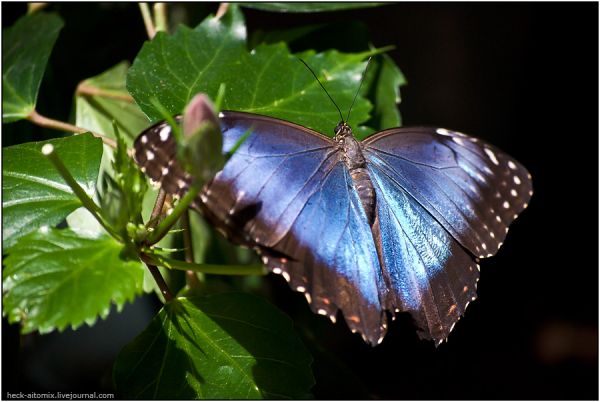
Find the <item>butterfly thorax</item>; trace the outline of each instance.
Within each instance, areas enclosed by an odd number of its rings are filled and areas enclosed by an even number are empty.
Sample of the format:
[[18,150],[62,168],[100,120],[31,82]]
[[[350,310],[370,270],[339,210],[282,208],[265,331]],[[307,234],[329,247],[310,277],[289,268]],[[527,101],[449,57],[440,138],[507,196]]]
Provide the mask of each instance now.
[[334,139],[338,145],[342,159],[348,170],[352,178],[353,185],[358,194],[370,224],[372,225],[374,221],[375,207],[375,193],[373,185],[366,166],[366,160],[363,154],[361,143],[354,138],[351,127],[346,122],[340,122],[335,130],[335,135]]

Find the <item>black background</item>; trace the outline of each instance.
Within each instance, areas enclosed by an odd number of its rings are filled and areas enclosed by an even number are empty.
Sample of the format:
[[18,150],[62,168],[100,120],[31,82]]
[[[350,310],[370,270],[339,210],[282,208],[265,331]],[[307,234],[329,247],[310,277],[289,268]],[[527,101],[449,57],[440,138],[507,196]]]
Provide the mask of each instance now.
[[[598,3],[404,3],[377,8],[320,14],[282,14],[244,9],[249,30],[285,29],[315,23],[335,24],[292,45],[292,49],[336,47],[345,51],[364,50],[366,32],[374,46],[396,45],[391,54],[409,82],[401,91],[401,109],[404,125],[425,124],[452,128],[488,140],[524,164],[532,173],[535,192],[529,207],[514,223],[503,247],[494,258],[483,261],[477,301],[471,304],[447,342],[436,349],[430,342],[418,341],[406,318],[396,321],[382,345],[371,349],[339,323],[334,326],[324,319],[312,317],[302,297],[288,290],[283,280],[269,277],[274,301],[298,321],[303,336],[321,338],[320,347],[313,347],[316,398],[455,399],[598,399]],[[122,316],[136,316],[136,322],[117,317],[89,328],[60,335],[18,337],[17,329],[3,321],[3,390],[110,390],[110,364],[116,350],[143,328],[151,313],[128,306]],[[51,5],[67,22],[59,38],[41,89],[39,111],[62,120],[69,117],[73,91],[80,80],[98,74],[123,59],[133,60],[146,37],[136,4],[63,4]],[[23,122],[3,127],[3,145],[15,142],[14,138],[48,138],[49,133]],[[11,25],[25,10],[25,5],[2,3],[3,27]],[[199,18],[207,11],[215,12],[216,5],[195,6]],[[312,322],[310,330],[302,329],[306,320]],[[190,16],[190,26],[201,21]]]

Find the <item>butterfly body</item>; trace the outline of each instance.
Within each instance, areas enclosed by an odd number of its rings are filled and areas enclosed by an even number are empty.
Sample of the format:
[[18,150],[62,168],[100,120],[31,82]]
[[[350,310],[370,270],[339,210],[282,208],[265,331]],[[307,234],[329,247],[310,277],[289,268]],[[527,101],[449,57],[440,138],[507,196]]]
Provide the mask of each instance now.
[[340,155],[352,179],[353,186],[357,193],[367,216],[369,224],[373,224],[375,209],[375,192],[367,167],[367,163],[363,153],[362,145],[353,136],[350,126],[344,122],[340,122],[335,130],[334,142],[338,144]]
[[[338,124],[332,139],[307,128],[279,119],[239,112],[222,112],[220,116],[224,152],[229,152],[245,132],[251,132],[220,172],[208,183],[193,205],[232,241],[256,249],[269,269],[285,278],[294,290],[304,293],[313,310],[335,321],[339,309],[351,330],[360,333],[367,342],[375,344],[381,341],[387,330],[387,311],[393,314],[404,311],[412,315],[420,337],[439,342],[446,338],[470,301],[475,298],[479,271],[477,259],[493,255],[501,245],[511,221],[525,208],[532,193],[530,176],[524,167],[492,146],[474,138],[448,130],[431,128],[399,128],[382,131],[362,141],[356,141],[347,123]],[[135,144],[135,159],[147,174],[168,192],[183,196],[193,179],[179,167],[175,157],[176,149],[168,124],[160,123],[140,134]]]

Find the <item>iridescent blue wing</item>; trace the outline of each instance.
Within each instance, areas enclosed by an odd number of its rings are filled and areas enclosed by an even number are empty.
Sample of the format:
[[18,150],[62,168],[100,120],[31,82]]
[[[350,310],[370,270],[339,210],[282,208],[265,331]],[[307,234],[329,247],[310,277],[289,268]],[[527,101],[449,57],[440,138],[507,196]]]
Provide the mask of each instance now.
[[531,176],[521,164],[493,146],[473,137],[444,129],[418,128],[396,128],[381,132],[363,141],[365,152],[370,163],[385,171],[430,214],[464,247],[474,255],[481,258],[495,254],[505,238],[509,225],[526,206],[532,194]]
[[476,285],[479,275],[476,258],[493,255],[501,245],[511,222],[526,206],[532,191],[530,176],[524,167],[494,147],[477,139],[443,129],[409,128],[396,128],[379,133],[363,141],[364,150],[377,198],[377,219],[373,229],[381,248],[383,275],[391,290],[384,304],[386,308],[412,312],[422,338],[432,338],[438,342],[446,338],[470,301],[476,297]]
[[[368,342],[375,343],[383,336],[385,317],[380,304],[380,292],[386,292],[370,227],[348,173],[331,139],[306,128],[285,121],[257,115],[225,111],[220,117],[224,140],[224,151],[228,152],[245,132],[251,133],[197,199],[195,205],[223,233],[233,241],[256,249],[272,272],[282,275],[290,284],[293,289],[304,293],[313,310],[334,320],[338,309],[342,310],[348,324],[353,331],[359,331]],[[149,176],[170,193],[182,195],[190,185],[190,178],[180,170],[175,157],[175,147],[168,125],[160,124],[147,130],[135,141],[135,158]]]
[[387,310],[396,312],[407,311],[412,315],[421,338],[434,340],[438,343],[447,338],[454,325],[463,313],[469,302],[475,298],[479,271],[479,267],[472,257],[452,237],[395,179],[392,173],[381,168],[376,164],[370,164],[369,170],[375,189],[377,200],[376,220],[373,229],[380,245],[384,277],[389,289],[384,305]]

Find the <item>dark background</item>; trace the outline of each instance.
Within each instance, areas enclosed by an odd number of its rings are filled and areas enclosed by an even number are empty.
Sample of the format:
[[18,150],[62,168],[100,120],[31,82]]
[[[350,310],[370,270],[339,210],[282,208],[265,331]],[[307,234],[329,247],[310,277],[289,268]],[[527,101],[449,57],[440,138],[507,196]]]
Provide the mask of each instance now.
[[[323,14],[283,14],[244,9],[250,31],[280,29],[319,23],[334,24],[290,45],[293,50],[335,47],[345,51],[364,50],[367,36],[375,46],[396,45],[391,54],[410,83],[401,89],[401,109],[404,125],[429,124],[456,129],[488,140],[520,161],[531,171],[535,192],[529,207],[514,223],[503,247],[495,257],[483,261],[477,301],[471,304],[446,343],[436,349],[430,342],[418,341],[408,319],[397,320],[382,345],[371,349],[339,323],[335,325],[310,313],[303,298],[290,290],[280,277],[267,278],[273,300],[296,320],[303,337],[321,339],[310,347],[314,356],[315,398],[447,399],[598,399],[598,3],[403,3],[384,7]],[[110,366],[118,349],[143,328],[152,315],[153,301],[145,299],[93,327],[56,335],[19,337],[17,328],[3,323],[3,391],[48,390],[110,390]],[[80,80],[98,74],[123,59],[133,60],[146,37],[136,4],[60,4],[50,6],[66,20],[40,91],[40,113],[68,120],[74,88]],[[3,128],[4,146],[15,141],[10,138],[48,138],[50,134],[23,121]],[[25,4],[2,3],[3,28],[12,24],[25,10]],[[207,12],[215,12],[216,5],[186,5],[191,11],[188,24],[196,25]]]

